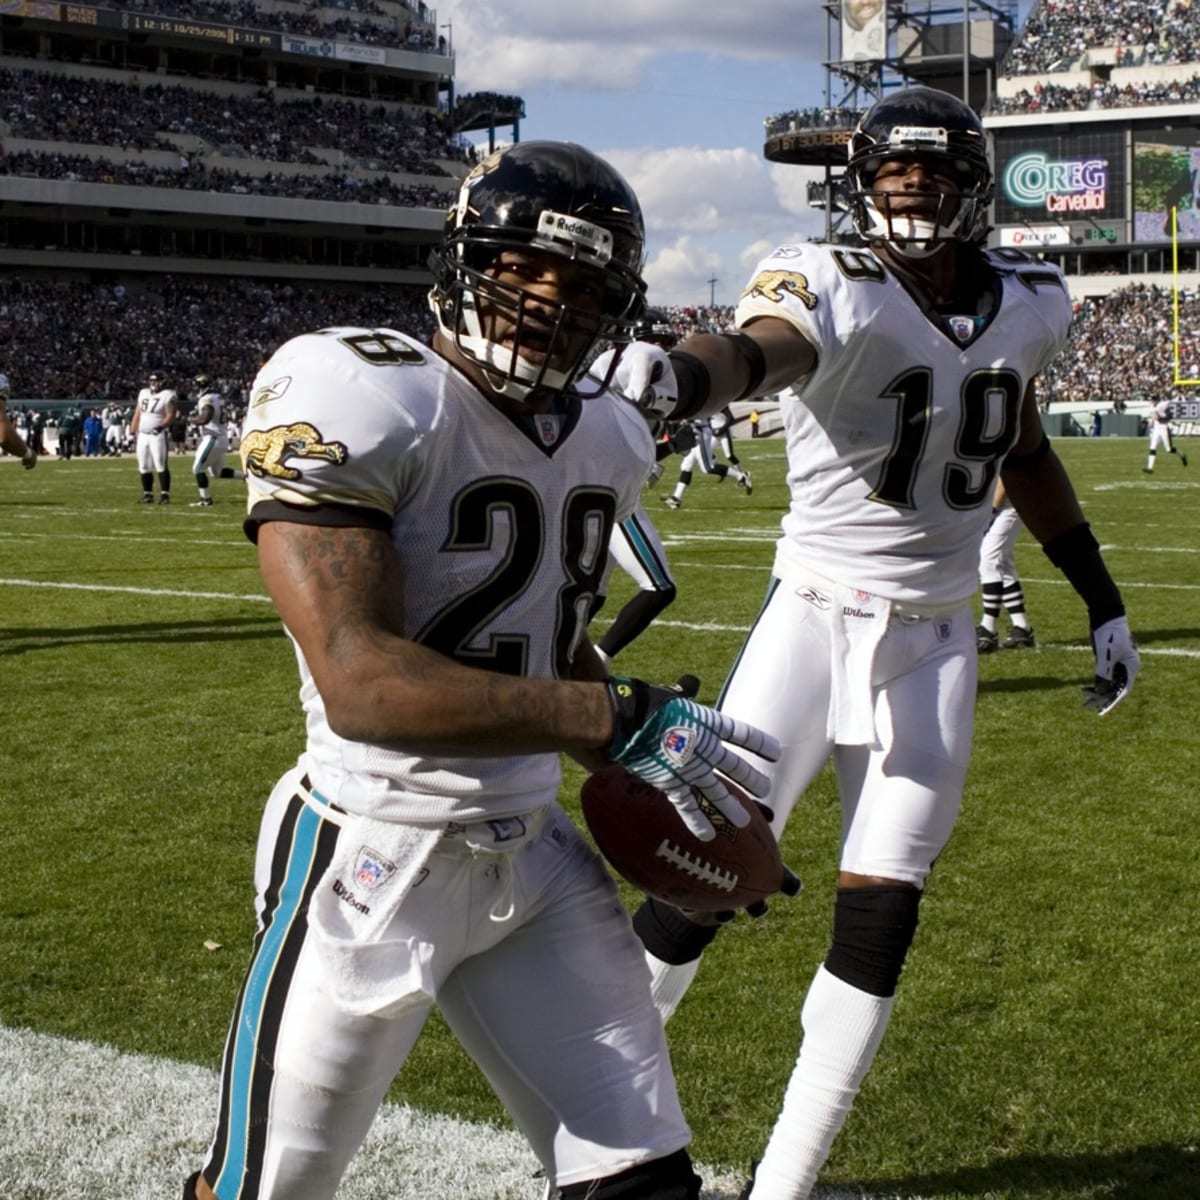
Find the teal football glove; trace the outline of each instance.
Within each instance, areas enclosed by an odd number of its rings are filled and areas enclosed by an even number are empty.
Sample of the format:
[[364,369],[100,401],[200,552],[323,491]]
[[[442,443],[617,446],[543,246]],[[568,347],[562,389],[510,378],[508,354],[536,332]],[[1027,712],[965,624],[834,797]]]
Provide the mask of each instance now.
[[771,762],[778,758],[780,747],[776,739],[756,727],[694,702],[687,693],[695,694],[692,678],[684,676],[683,686],[664,687],[615,676],[606,682],[613,713],[613,738],[603,753],[668,796],[689,830],[702,841],[711,840],[716,834],[700,800],[709,802],[738,829],[749,823],[749,814],[718,777],[718,771],[753,796],[764,796],[769,789],[768,777],[723,743],[729,742]]

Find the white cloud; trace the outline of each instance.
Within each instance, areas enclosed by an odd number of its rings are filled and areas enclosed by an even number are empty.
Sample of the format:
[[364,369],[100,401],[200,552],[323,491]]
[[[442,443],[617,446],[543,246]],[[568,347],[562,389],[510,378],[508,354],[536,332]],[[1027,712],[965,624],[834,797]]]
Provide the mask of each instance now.
[[[593,147],[627,177],[640,199],[648,230],[648,279],[652,303],[733,303],[758,257],[784,240],[819,236],[824,230],[823,215],[807,206],[807,182],[821,173],[767,162],[762,156],[761,123],[797,87],[796,73],[780,62],[814,65],[822,50],[825,15],[819,4],[796,5],[794,0],[765,0],[753,6],[696,4],[695,0],[571,0],[523,0],[519,5],[493,0],[441,0],[439,21],[452,20],[458,91],[493,91],[524,96],[531,106],[521,135],[567,137]],[[695,105],[680,121],[680,99]],[[506,129],[496,131],[502,141],[512,136]],[[675,119],[668,133],[663,121]]]
[[[715,279],[726,284],[724,264],[720,255],[689,237],[684,236],[658,250],[647,264],[645,275],[648,285],[648,298],[652,304],[682,304],[701,305],[707,303],[716,288],[709,280]],[[716,303],[728,303],[729,286],[723,286]]]
[[600,151],[628,179],[641,200],[648,231],[649,261],[646,272],[651,302],[701,304],[714,297],[718,303],[731,303],[761,256],[785,240],[807,240],[824,232],[824,216],[796,199],[806,197],[803,169],[770,164],[747,149],[707,149],[699,147],[675,147],[662,150],[630,149]]
[[708,233],[773,217],[781,210],[765,161],[745,148],[675,147],[666,149],[601,150],[602,154],[627,178],[641,200],[649,229],[657,233]]
[[692,0],[658,0],[653,6],[641,0],[528,0],[518,4],[497,0],[443,0],[437,7],[439,22],[452,22],[458,76],[469,80],[471,89],[517,93],[532,86],[556,83],[577,88],[620,90],[646,80],[647,68],[655,56],[666,53],[697,52],[763,61],[807,57],[824,45],[824,13],[819,4],[797,5],[794,0],[760,0],[754,5],[705,5]]

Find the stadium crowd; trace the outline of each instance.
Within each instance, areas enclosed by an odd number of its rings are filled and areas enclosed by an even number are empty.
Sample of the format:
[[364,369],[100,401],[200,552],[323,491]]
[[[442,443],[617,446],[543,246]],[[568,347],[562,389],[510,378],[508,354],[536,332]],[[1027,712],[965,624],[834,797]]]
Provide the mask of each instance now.
[[430,337],[435,326],[422,288],[379,287],[349,290],[329,286],[165,275],[134,285],[7,277],[0,278],[0,358],[13,382],[14,395],[25,399],[78,400],[84,403],[133,400],[152,369],[165,372],[169,386],[180,388],[201,371],[208,373],[230,399],[243,398],[258,368],[278,345],[301,332],[342,324],[396,328]]
[[833,107],[812,107],[775,114],[763,120],[766,136],[774,136],[791,132],[828,128],[839,129],[853,129],[862,115],[862,109],[837,106]]
[[[418,5],[418,12],[403,19],[396,18],[372,0],[329,0],[320,4],[309,2],[300,13],[286,8],[265,9],[248,0],[106,0],[106,6],[119,10],[204,21],[244,28],[267,30],[295,36],[307,36],[409,50],[446,53],[446,39],[438,35],[427,18],[430,10],[422,3]],[[330,18],[324,13],[328,9],[337,9],[347,14]]]
[[1195,104],[1200,101],[1200,73],[1185,80],[1141,81],[1120,86],[1111,82],[1100,81],[1072,86],[1040,83],[1029,89],[1023,89],[1012,97],[994,99],[989,112],[998,115],[1021,113],[1084,111],[1089,109],[1126,108],[1153,105]]
[[[1171,290],[1154,285],[1132,284],[1101,298],[1092,299],[1077,305],[1068,347],[1042,376],[1039,393],[1043,401],[1085,403],[1091,408],[1107,411],[1117,404],[1144,402],[1154,404],[1176,396]],[[1181,334],[1179,369],[1181,378],[1200,378],[1200,341],[1195,334]],[[1198,324],[1189,314],[1200,301],[1199,295],[1182,290],[1180,330],[1197,330]]]
[[446,208],[454,182],[448,179],[448,190],[425,185],[400,185],[388,178],[362,178],[346,172],[329,172],[321,175],[275,172],[257,175],[206,166],[202,159],[181,158],[177,168],[160,167],[138,161],[115,163],[107,159],[51,153],[21,152],[0,157],[0,174],[61,180],[152,187],[178,188],[184,190],[364,203],[405,207]]
[[468,161],[469,155],[453,136],[446,116],[436,111],[408,116],[397,109],[322,96],[278,100],[271,90],[240,96],[205,92],[177,85],[151,84],[146,86],[28,70],[0,69],[0,116],[12,138],[116,147],[128,150],[177,149],[166,134],[192,135],[223,154],[273,162],[324,163],[313,149],[339,150],[367,169],[449,177],[438,159]]
[[[260,365],[279,344],[300,332],[341,324],[399,328],[429,340],[435,328],[423,288],[384,287],[354,290],[326,286],[167,276],[133,285],[43,279],[0,278],[0,362],[6,363],[17,396],[30,399],[77,400],[84,404],[132,400],[152,369],[164,370],[177,387],[203,369],[218,381],[225,396],[241,401]],[[1042,402],[1067,401],[1107,410],[1115,400],[1156,402],[1176,394],[1171,323],[1172,297],[1168,289],[1136,284],[1078,306],[1068,349],[1043,377]],[[733,329],[732,306],[672,306],[665,309],[680,339],[696,332],[724,332]],[[1180,372],[1187,377],[1200,377],[1200,340],[1192,337],[1181,343]],[[1185,308],[1200,304],[1200,296],[1180,294]],[[1181,323],[1186,330],[1200,327],[1190,319]]]
[[1091,47],[1115,47],[1119,49],[1118,66],[1164,65],[1194,62],[1200,57],[1200,11],[1187,0],[1057,0],[1043,0],[1030,15],[1002,65],[1002,73],[1009,77],[1030,74],[1045,74],[1069,69]]

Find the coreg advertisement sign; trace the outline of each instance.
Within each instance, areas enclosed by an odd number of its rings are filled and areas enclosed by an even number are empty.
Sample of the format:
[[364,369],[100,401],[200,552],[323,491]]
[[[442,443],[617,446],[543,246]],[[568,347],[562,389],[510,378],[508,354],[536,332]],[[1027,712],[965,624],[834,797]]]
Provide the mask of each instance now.
[[1004,196],[1017,207],[1038,209],[1052,215],[1082,213],[1098,214],[1106,212],[1109,187],[1109,163],[1103,158],[1055,160],[1043,151],[1029,151],[1013,156],[1004,167],[1001,185]]
[[[1121,231],[1127,212],[1127,174],[1123,135],[1112,129],[1062,131],[1054,134],[997,131],[994,142],[997,186],[994,217],[997,227],[1083,226],[1090,229],[1094,223],[1112,227],[1112,235],[1099,240],[1122,240]],[[1085,238],[1084,229],[1077,229],[1074,235]]]

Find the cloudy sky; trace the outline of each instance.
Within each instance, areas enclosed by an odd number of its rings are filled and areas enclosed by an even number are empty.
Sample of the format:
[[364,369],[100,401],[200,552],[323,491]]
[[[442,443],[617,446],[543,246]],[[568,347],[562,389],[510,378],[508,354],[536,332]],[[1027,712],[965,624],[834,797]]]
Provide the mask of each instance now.
[[460,93],[486,90],[523,96],[527,115],[520,128],[521,141],[545,138],[577,141],[609,159],[630,181],[642,201],[649,232],[647,279],[653,304],[733,304],[758,258],[779,242],[821,234],[825,215],[806,206],[806,180],[817,175],[800,168],[768,164],[763,156],[763,119],[782,111],[825,104],[825,14],[818,0],[759,0],[753,5],[680,0],[438,0],[438,21],[448,23],[457,61],[456,88]]

